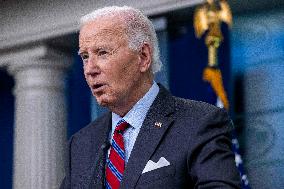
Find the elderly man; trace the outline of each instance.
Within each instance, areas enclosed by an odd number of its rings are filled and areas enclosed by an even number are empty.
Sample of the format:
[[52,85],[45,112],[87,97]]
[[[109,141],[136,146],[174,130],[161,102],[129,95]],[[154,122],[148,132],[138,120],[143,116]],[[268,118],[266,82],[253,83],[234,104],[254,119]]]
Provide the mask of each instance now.
[[140,11],[133,8],[124,6],[125,7],[108,7],[97,10],[81,18],[81,26],[79,40],[79,53],[83,61],[85,78],[93,94],[100,105],[108,108],[110,111],[81,130],[70,139],[66,176],[60,188],[70,189],[101,188],[121,189],[144,188],[154,189],[179,188],[240,188],[240,179],[234,163],[234,155],[230,149],[231,145],[228,135],[232,125],[225,111],[208,104],[174,97],[162,86],[153,81],[154,74],[160,67],[159,52],[156,35],[152,23]]

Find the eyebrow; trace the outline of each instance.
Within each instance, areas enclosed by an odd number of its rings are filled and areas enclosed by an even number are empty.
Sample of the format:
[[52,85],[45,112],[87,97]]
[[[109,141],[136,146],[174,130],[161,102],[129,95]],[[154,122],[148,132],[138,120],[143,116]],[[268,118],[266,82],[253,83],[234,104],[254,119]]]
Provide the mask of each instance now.
[[[98,50],[103,49],[110,49],[108,50],[113,49],[115,48],[111,48],[107,45],[109,44],[102,44],[104,45],[99,45],[94,47],[94,49]],[[85,49],[81,50],[80,48],[77,53],[78,53],[79,56],[81,53],[84,53]]]
[[79,55],[81,55],[83,52],[79,50],[77,53]]
[[79,55],[80,55],[86,51],[86,49],[84,48],[81,49],[80,47],[77,53]]

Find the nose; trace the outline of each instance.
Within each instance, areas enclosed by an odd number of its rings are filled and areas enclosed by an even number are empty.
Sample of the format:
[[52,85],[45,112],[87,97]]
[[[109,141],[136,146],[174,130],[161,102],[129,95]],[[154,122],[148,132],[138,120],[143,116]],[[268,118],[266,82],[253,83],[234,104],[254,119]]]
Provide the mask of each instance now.
[[86,76],[94,76],[99,74],[100,73],[100,69],[97,63],[97,61],[95,57],[96,56],[90,56],[87,62],[85,63],[84,64],[84,72]]

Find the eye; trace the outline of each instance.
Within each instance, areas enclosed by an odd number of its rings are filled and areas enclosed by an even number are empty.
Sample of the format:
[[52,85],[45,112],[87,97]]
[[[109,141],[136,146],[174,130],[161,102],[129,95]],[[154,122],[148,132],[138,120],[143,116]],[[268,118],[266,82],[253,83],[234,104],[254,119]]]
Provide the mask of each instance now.
[[88,60],[89,56],[87,53],[81,53],[80,55],[83,61],[86,62]]
[[108,51],[107,51],[103,49],[99,49],[97,53],[98,56],[103,56],[108,54]]

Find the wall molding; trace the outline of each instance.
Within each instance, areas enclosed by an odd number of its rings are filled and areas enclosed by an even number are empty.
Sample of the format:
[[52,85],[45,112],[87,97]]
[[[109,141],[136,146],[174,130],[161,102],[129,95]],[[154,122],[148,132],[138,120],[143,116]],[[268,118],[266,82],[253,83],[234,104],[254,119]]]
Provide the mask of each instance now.
[[[127,5],[139,8],[145,12],[149,16],[160,14],[166,12],[188,7],[196,5],[203,2],[205,0],[162,0],[140,1],[122,0],[114,2],[101,0],[97,0],[95,4],[92,0],[86,0],[83,5],[81,1],[72,0],[68,1],[64,0],[53,1],[48,3],[42,0],[32,0],[28,2],[18,2],[16,3],[12,1],[5,1],[1,3],[0,12],[4,15],[3,19],[0,19],[0,24],[3,29],[0,34],[0,52],[20,45],[24,45],[40,41],[45,41],[49,39],[77,32],[79,29],[78,21],[81,16],[97,8],[109,5]],[[11,13],[17,13],[12,15]]]

